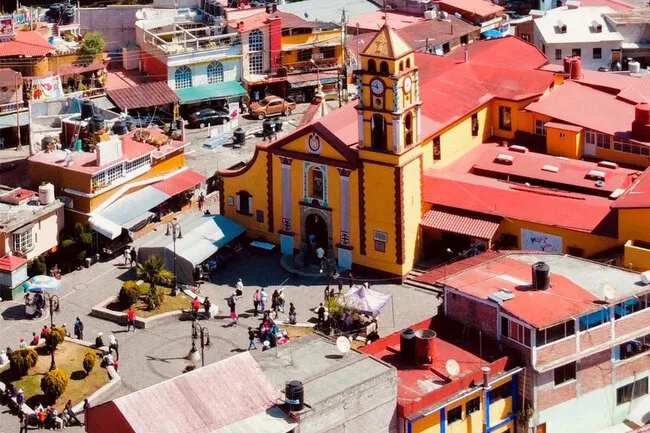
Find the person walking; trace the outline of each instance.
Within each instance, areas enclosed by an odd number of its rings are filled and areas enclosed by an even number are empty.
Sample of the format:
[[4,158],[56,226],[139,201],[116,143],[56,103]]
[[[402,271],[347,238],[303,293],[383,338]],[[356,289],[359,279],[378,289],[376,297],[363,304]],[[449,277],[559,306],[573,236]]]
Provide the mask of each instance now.
[[198,318],[198,312],[200,308],[201,304],[198,298],[198,296],[195,296],[194,301],[193,299],[192,306],[195,319],[196,318]]
[[249,326],[248,331],[249,344],[248,348],[249,352],[251,349],[257,349],[256,345],[255,344],[255,334],[251,326],[250,328]]
[[129,264],[131,255],[130,254],[130,248],[128,245],[123,252],[124,262],[124,266],[126,266]]
[[19,433],[23,433],[23,432],[27,433],[29,424],[29,416],[25,414],[21,409],[19,412],[19,417],[20,429]]
[[116,338],[112,333],[109,337],[109,353],[111,349],[112,350],[115,350],[115,355],[116,359],[119,359],[119,344]]
[[83,340],[83,328],[84,326],[82,322],[79,317],[76,317],[76,319],[74,323],[74,331],[75,337],[79,340]]
[[129,332],[131,327],[133,327],[133,332],[137,331],[136,330],[135,321],[135,312],[133,308],[131,307],[130,306],[127,312],[127,332]]
[[323,294],[324,301],[326,304],[329,300],[330,293],[329,289],[329,285],[325,287]]
[[278,306],[281,312],[284,313],[285,311],[285,301],[286,303],[284,296],[284,289],[280,289],[278,295]]
[[325,309],[322,302],[320,305],[317,311],[318,317],[318,324],[322,324],[324,322],[325,318]]
[[206,296],[203,303],[204,311],[204,315],[206,319],[210,319],[211,318],[211,314],[210,310],[211,306],[211,301],[208,299],[210,298]]
[[277,289],[275,289],[272,294],[271,307],[271,309],[275,315],[276,318],[277,316],[279,305],[279,293]]
[[253,297],[254,313],[254,317],[257,317],[258,315],[258,307],[260,299],[260,296],[259,289],[256,289],[254,294]]
[[259,298],[260,305],[260,309],[263,314],[266,311],[267,295],[264,288],[262,288],[260,292],[260,300]]
[[289,312],[289,323],[295,325],[297,322],[297,315],[295,307],[293,304],[294,303],[290,303]]
[[243,292],[244,286],[241,278],[239,278],[237,283],[236,284],[236,295],[239,299],[240,298],[243,296]]
[[136,264],[137,256],[136,250],[133,246],[130,250],[130,268],[131,268]]
[[228,301],[228,305],[230,309],[230,316],[232,320],[231,325],[233,325],[237,324],[238,319],[236,311],[236,299],[237,297],[235,292],[233,292]]
[[71,400],[67,400],[64,410],[64,411],[70,420],[74,420],[78,425],[83,426],[84,424],[78,418],[73,410],[73,406]]
[[202,191],[198,199],[198,206],[200,211],[203,211],[203,209],[205,202],[205,197],[203,193]]

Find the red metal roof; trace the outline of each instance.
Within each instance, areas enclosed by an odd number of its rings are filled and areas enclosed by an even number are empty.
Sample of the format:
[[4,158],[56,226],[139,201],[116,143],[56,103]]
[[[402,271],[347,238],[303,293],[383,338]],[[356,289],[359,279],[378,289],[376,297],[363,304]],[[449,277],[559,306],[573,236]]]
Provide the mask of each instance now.
[[27,263],[27,260],[23,258],[15,256],[6,255],[0,259],[0,271],[8,272],[12,272],[16,270]]
[[36,31],[18,31],[12,40],[5,42],[0,42],[0,57],[21,56],[25,56],[38,57],[45,56],[55,50],[54,46],[50,44],[40,32]]
[[86,431],[91,432],[177,433],[182,432],[205,433],[215,432],[221,428],[268,410],[281,400],[282,396],[265,375],[250,353],[245,352],[206,366],[116,399],[111,402],[91,408],[88,416]]
[[484,239],[491,239],[499,228],[500,218],[487,217],[449,210],[434,209],[427,212],[424,216],[421,222],[421,226],[453,233]]
[[166,82],[159,81],[137,85],[133,87],[114,89],[107,90],[107,94],[111,100],[115,103],[117,107],[123,110],[130,110],[140,108],[150,107],[176,103],[180,101],[178,95],[168,86]]
[[444,57],[460,61],[464,61],[465,49],[467,49],[469,57],[469,63],[474,64],[495,65],[500,65],[505,68],[531,70],[536,69],[548,63],[546,55],[538,48],[534,45],[526,42],[514,36],[505,36],[507,37],[485,40],[481,40],[452,51]]
[[[425,20],[422,16],[415,16],[407,14],[395,12],[374,11],[363,15],[351,17],[347,23],[347,27],[367,31],[367,30],[378,31],[386,21],[394,30],[398,30]],[[428,23],[433,24],[434,20],[429,20]],[[369,35],[363,35],[367,37]]]
[[502,256],[508,252],[489,250],[481,254],[451,263],[439,266],[415,278],[415,281],[433,285],[444,280],[448,277],[460,272]]
[[438,3],[444,6],[448,6],[456,10],[462,11],[470,15],[474,15],[482,17],[488,17],[494,15],[499,15],[505,11],[503,7],[493,3],[488,0],[438,0]]
[[198,185],[206,180],[206,177],[192,170],[186,170],[169,178],[153,185],[153,187],[165,193],[170,196],[174,196]]
[[615,11],[623,11],[633,9],[635,8],[635,6],[621,0],[581,0],[582,6],[587,6],[591,7],[596,6],[605,6],[609,7]]

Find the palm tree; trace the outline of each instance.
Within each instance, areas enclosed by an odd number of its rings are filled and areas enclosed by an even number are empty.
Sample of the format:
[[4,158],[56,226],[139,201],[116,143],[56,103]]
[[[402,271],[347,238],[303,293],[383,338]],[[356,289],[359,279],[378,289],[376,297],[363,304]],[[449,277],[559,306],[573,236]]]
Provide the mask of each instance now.
[[159,255],[154,255],[147,260],[144,264],[137,264],[136,273],[137,277],[147,283],[152,287],[161,285],[168,286],[172,283],[173,276],[172,272],[166,269],[163,259]]

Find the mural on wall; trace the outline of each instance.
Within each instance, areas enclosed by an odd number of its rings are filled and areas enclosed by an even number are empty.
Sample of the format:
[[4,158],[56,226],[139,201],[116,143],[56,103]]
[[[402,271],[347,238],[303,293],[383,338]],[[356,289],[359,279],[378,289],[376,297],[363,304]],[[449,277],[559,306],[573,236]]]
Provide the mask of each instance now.
[[51,77],[41,78],[32,80],[31,89],[30,88],[31,99],[35,100],[42,99],[60,98],[64,97],[64,94],[61,82],[59,76],[53,76]]
[[562,253],[563,249],[562,246],[563,240],[561,237],[540,232],[525,229],[521,229],[521,250],[532,250],[549,252]]
[[5,36],[12,35],[14,34],[13,17],[11,16],[3,16],[5,17],[0,17],[0,36]]

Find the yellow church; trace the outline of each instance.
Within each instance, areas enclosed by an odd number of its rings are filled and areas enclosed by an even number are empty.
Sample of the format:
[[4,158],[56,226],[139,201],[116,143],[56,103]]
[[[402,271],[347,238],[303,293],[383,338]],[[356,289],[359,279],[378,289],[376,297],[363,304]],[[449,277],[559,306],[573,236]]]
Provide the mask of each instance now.
[[258,145],[253,159],[243,168],[219,172],[223,180],[222,195],[224,214],[246,228],[249,236],[262,238],[280,245],[283,254],[307,253],[321,247],[328,257],[336,258],[341,269],[350,269],[353,263],[403,276],[411,269],[416,258],[418,226],[422,215],[421,181],[424,164],[421,143],[421,119],[418,76],[413,50],[385,25],[361,55],[363,68],[357,76],[360,97],[358,104],[350,104],[272,143]]

